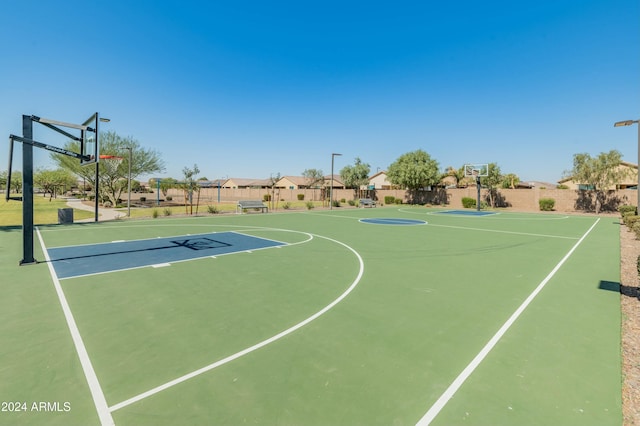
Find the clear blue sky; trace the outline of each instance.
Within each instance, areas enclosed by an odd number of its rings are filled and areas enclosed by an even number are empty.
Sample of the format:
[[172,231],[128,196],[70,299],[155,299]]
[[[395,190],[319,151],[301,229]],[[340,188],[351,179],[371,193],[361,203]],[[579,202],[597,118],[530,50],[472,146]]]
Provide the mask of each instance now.
[[[183,167],[196,163],[207,178],[225,177],[267,178],[271,175],[298,175],[311,167],[330,173],[332,151],[344,154],[336,159],[336,172],[359,156],[373,171],[385,169],[402,154],[422,148],[439,162],[441,169],[471,163],[497,162],[503,173],[516,173],[522,179],[555,182],[572,166],[573,153],[586,152],[593,155],[618,148],[625,161],[637,163],[637,127],[613,128],[614,121],[640,118],[640,4],[639,0],[441,1],[190,1],[60,1],[0,1],[0,135],[21,134],[22,113],[79,124],[96,111],[112,120],[101,128],[137,139],[145,147],[158,150],[166,164],[166,171],[157,175],[180,178]],[[60,144],[54,133],[38,125],[35,139]],[[47,151],[37,150],[36,167],[52,167]],[[8,144],[0,145],[0,170],[6,169]]]

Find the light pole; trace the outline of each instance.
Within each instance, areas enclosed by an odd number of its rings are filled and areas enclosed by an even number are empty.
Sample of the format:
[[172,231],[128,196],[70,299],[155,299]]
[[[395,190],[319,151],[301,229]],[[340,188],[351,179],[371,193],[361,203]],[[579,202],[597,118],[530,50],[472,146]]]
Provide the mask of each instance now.
[[127,217],[131,218],[130,214],[131,208],[130,209],[131,203],[131,178],[132,156],[132,147],[126,147],[125,150],[126,148],[129,152],[128,167],[128,189],[127,210]]
[[637,213],[640,214],[640,119],[636,120],[629,120],[621,121],[614,123],[614,127],[630,126],[633,124],[638,124],[638,170],[637,168],[638,173],[638,177],[637,194],[638,198],[637,203]]
[[330,197],[330,210],[332,210],[333,206],[333,193],[334,173],[334,160],[335,156],[340,156],[343,154],[337,153],[332,153],[331,172],[331,176]]

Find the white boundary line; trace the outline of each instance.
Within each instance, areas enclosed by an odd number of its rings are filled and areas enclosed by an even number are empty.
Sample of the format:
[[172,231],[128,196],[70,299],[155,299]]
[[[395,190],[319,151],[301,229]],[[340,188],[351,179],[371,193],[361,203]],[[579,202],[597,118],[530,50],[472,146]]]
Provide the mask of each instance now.
[[144,399],[169,388],[193,378],[228,363],[276,341],[294,332],[318,318],[327,312],[339,303],[353,291],[360,281],[364,272],[364,263],[362,258],[356,250],[346,244],[334,239],[314,234],[303,232],[305,234],[328,240],[343,246],[349,250],[357,257],[359,264],[359,271],[356,277],[352,283],[339,297],[319,311],[301,322],[265,340],[243,350],[199,369],[168,382],[121,402],[109,407],[109,411],[113,412]]
[[[370,225],[405,226],[413,226],[426,225],[429,223],[427,221],[420,219],[394,218],[359,218],[358,222]],[[401,223],[402,221],[406,221],[405,223]],[[374,222],[378,220],[380,222]],[[388,220],[390,222],[384,222]],[[397,221],[395,223],[392,221]]]
[[568,259],[599,222],[599,217],[593,224],[536,288],[518,308],[467,366],[458,376],[420,420],[415,424],[418,426],[426,426],[430,424],[453,396],[484,359],[500,340],[517,319],[533,300],[541,291],[555,274]]
[[448,225],[437,224],[429,223],[429,226],[456,229],[468,230],[486,232],[507,234],[529,236],[550,238],[567,239],[574,240],[578,239],[577,237],[561,236],[544,234],[540,234],[520,232],[510,231],[496,230],[480,228],[467,227]]
[[35,228],[53,281],[54,287],[58,296],[71,336],[73,341],[94,402],[100,422],[104,426],[110,426],[115,424],[110,412],[104,395],[96,374],[94,370],[81,336],[68,303],[49,257],[47,250],[38,227]]
[[[521,212],[495,212],[495,214],[480,216],[475,216],[481,218],[501,220],[536,221],[565,220],[570,218],[569,214],[561,216],[557,214],[553,215],[548,215],[546,216],[541,214]],[[418,211],[417,209],[412,211],[412,209],[401,208],[397,210],[406,213],[422,215],[433,215],[437,216],[445,211],[441,211],[430,210],[424,211],[422,210]],[[455,215],[449,214],[449,216],[460,216],[473,217],[473,215]],[[518,216],[518,215],[527,217],[508,217],[509,216]]]

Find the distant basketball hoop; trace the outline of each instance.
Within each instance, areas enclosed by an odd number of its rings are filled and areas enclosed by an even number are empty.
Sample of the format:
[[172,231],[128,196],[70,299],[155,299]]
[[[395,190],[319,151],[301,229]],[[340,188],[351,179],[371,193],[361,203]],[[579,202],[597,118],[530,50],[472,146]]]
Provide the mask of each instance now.
[[481,205],[481,177],[487,177],[489,174],[489,164],[466,164],[464,167],[464,173],[465,177],[473,178],[476,182],[477,192],[477,203],[476,207],[477,211],[480,211]]

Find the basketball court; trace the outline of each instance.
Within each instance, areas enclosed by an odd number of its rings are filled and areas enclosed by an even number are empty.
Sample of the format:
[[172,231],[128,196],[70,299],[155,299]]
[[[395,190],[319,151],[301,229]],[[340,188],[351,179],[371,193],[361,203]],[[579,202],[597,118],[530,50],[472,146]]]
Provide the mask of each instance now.
[[619,226],[617,218],[552,214],[505,213],[477,216],[420,207],[372,208],[110,222],[36,227],[35,265],[19,266],[21,237],[16,229],[1,229],[0,264],[4,295],[0,303],[3,312],[0,391],[3,401],[19,402],[0,412],[0,424],[169,425],[181,424],[362,425],[540,424],[621,425],[620,381]]

